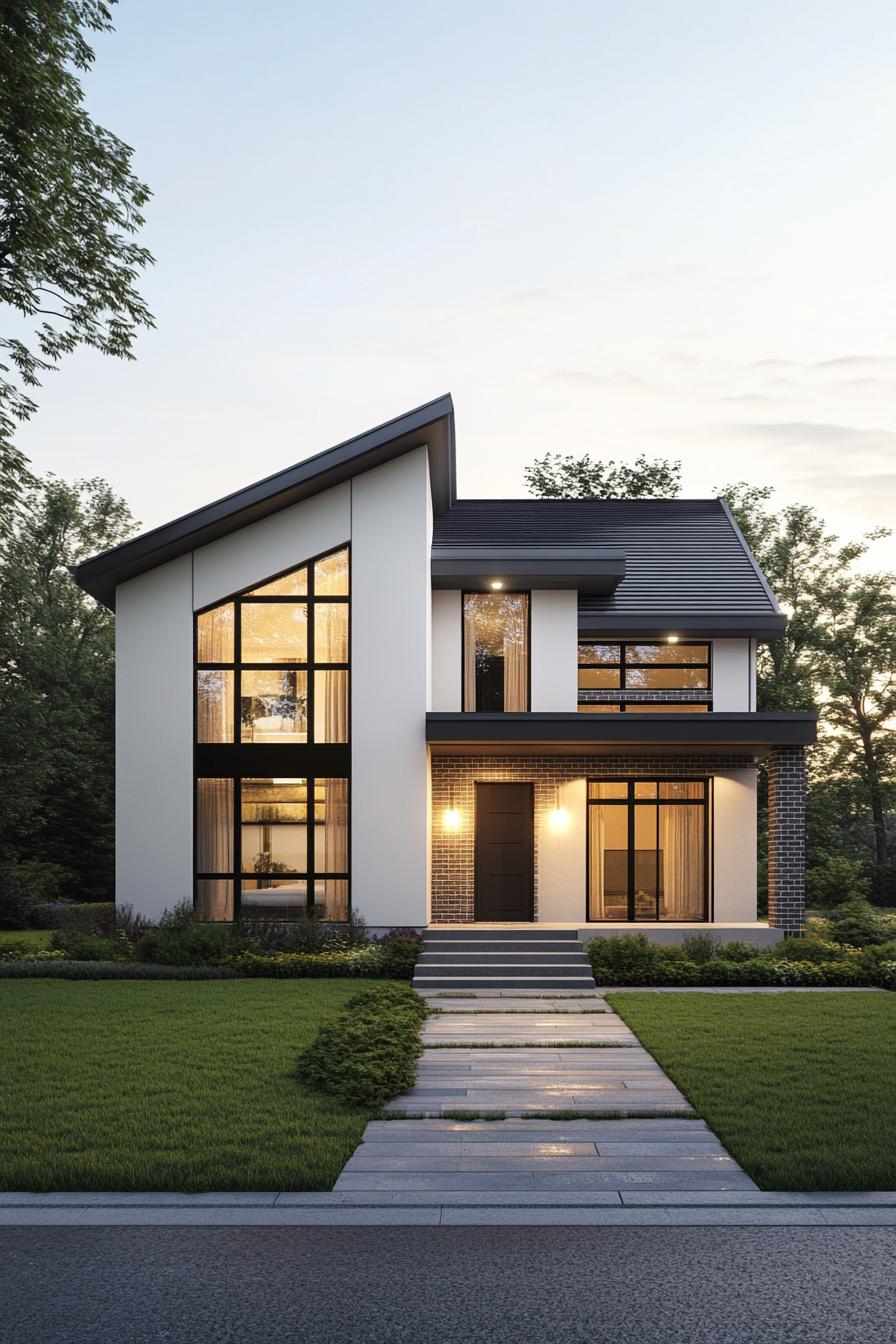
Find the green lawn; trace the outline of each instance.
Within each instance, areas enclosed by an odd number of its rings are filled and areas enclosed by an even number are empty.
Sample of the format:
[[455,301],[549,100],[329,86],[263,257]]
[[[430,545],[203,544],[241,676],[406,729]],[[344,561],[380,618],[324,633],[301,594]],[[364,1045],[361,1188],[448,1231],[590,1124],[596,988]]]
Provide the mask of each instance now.
[[896,995],[887,993],[676,994],[621,992],[607,996],[613,1007],[630,1026],[734,1156],[764,1190],[896,1190]]
[[0,953],[12,947],[27,947],[31,949],[44,949],[49,948],[53,930],[0,930]]
[[330,1188],[362,1135],[369,1114],[304,1090],[294,1076],[296,1057],[323,1019],[372,981],[74,982],[36,980],[0,982],[0,1190],[309,1190]]

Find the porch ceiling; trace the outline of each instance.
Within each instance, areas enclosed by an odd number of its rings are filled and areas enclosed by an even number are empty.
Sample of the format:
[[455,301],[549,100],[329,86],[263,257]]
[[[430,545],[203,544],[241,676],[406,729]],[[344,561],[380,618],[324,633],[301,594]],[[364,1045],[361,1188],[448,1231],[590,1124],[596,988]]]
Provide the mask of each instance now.
[[426,739],[435,753],[477,752],[493,747],[505,752],[531,752],[533,748],[561,751],[565,753],[626,752],[673,746],[677,751],[724,752],[736,747],[762,756],[770,747],[811,745],[817,738],[817,715],[810,713],[664,713],[612,715],[587,715],[575,713],[457,713],[433,712],[426,714]]

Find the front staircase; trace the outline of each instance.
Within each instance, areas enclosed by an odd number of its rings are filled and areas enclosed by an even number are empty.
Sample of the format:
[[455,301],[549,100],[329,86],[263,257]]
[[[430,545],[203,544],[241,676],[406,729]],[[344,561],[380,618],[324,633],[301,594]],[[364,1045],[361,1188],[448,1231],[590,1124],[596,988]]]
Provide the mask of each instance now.
[[414,987],[421,992],[464,990],[590,992],[596,988],[590,964],[574,931],[477,925],[462,929],[431,927],[424,932],[423,950],[416,964]]

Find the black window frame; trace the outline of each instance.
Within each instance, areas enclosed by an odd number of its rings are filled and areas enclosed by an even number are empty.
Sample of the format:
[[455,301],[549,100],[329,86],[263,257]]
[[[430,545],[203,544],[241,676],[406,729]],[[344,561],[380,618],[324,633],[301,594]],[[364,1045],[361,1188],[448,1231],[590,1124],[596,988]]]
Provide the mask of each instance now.
[[[242,807],[241,780],[270,777],[306,779],[310,806],[313,813],[313,787],[318,779],[342,779],[346,780],[349,872],[343,873],[317,873],[314,867],[313,825],[308,826],[309,865],[307,874],[271,874],[276,877],[307,881],[307,910],[313,908],[315,882],[323,878],[348,882],[347,917],[352,910],[351,845],[352,818],[351,797],[352,677],[352,553],[350,541],[344,541],[193,611],[193,902],[197,907],[199,881],[220,880],[231,882],[233,921],[241,919],[242,880],[252,880],[253,874],[241,872]],[[258,744],[242,741],[242,712],[241,671],[305,671],[307,679],[306,742]],[[307,648],[304,662],[241,662],[241,605],[272,604],[307,605]],[[233,786],[233,870],[227,874],[198,871],[198,780],[204,778],[229,779]],[[224,743],[199,743],[198,738],[198,672],[206,670],[231,671],[234,675],[232,741]],[[318,742],[314,739],[315,671],[343,670],[347,673],[346,741],[338,743]],[[347,662],[318,662],[314,659],[315,607],[322,602],[340,603],[348,606]],[[198,619],[205,613],[230,604],[234,605],[233,662],[198,662]],[[347,554],[348,594],[315,593],[314,569],[317,563],[343,551]],[[304,568],[307,572],[307,594],[263,595],[255,591]]]
[[[598,705],[612,706],[623,714],[629,706],[661,705],[671,713],[680,705],[702,706],[711,713],[713,700],[712,640],[678,640],[673,644],[663,639],[624,640],[608,638],[579,638],[577,644],[577,707]],[[650,688],[626,686],[626,671],[677,667],[707,671],[707,686],[703,688],[653,688],[653,695]],[[706,648],[706,661],[681,663],[669,662],[647,662],[627,658],[627,649],[649,647]],[[598,700],[580,698],[583,688],[578,685],[578,675],[583,669],[619,669],[619,688],[602,688],[602,698]],[[582,647],[593,645],[617,646],[620,651],[619,660],[596,663],[583,663],[579,652]],[[676,695],[688,693],[687,700],[661,700],[653,697],[657,695]]]
[[463,708],[462,712],[467,713],[496,712],[504,713],[519,712],[531,712],[531,670],[532,648],[531,628],[532,610],[532,597],[531,590],[510,589],[488,590],[461,590],[461,702],[464,707],[464,679],[466,636],[465,605],[467,597],[491,597],[498,598],[512,596],[522,596],[526,598],[526,707],[524,711],[482,711]]
[[[350,777],[341,775],[297,775],[291,777],[305,780],[307,805],[311,819],[306,818],[307,871],[258,873],[253,870],[244,871],[242,867],[242,783],[256,777],[247,775],[196,775],[194,786],[194,906],[198,899],[198,883],[202,881],[223,880],[233,883],[233,920],[240,920],[242,912],[242,882],[266,876],[279,880],[293,879],[306,883],[306,910],[313,909],[315,885],[318,880],[344,880],[348,883],[347,916],[351,910],[351,875],[350,870],[352,817]],[[199,786],[199,780],[204,778],[227,779],[233,784],[233,869],[229,872],[207,872],[198,870],[198,830],[197,825]],[[315,847],[315,826],[326,825],[325,821],[318,822],[315,816],[315,787],[320,779],[345,779],[346,787],[347,825],[346,850],[349,860],[349,871],[339,872],[317,869],[314,859]]]
[[[695,775],[662,775],[640,776],[621,775],[586,779],[586,871],[585,920],[587,924],[629,923],[655,924],[659,927],[696,923],[711,923],[714,915],[714,891],[712,879],[712,838],[713,781],[711,776]],[[658,912],[660,896],[658,874],[656,886],[657,916],[653,918],[635,914],[635,865],[633,861],[635,832],[635,806],[648,806],[652,804],[658,809],[660,805],[683,806],[702,806],[704,855],[703,870],[703,916],[679,920],[661,919]],[[627,900],[627,914],[625,920],[595,919],[590,916],[592,855],[590,808],[597,805],[627,808],[628,883]],[[660,784],[681,783],[703,783],[703,799],[681,799],[659,798]],[[591,798],[591,785],[626,784],[626,798]],[[635,798],[635,787],[639,784],[656,784],[656,798]],[[659,849],[657,849],[657,867],[659,863]]]

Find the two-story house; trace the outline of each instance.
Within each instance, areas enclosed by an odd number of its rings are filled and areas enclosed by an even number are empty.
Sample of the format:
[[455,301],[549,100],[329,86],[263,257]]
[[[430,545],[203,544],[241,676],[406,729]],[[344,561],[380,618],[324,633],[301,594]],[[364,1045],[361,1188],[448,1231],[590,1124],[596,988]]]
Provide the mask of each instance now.
[[[801,930],[803,918],[804,747],[816,736],[813,715],[756,712],[756,644],[780,636],[786,620],[725,504],[719,500],[456,500],[453,403],[447,396],[77,566],[76,582],[117,613],[117,897],[152,919],[191,894],[203,918],[229,922],[240,915],[289,920],[315,904],[334,922],[357,910],[372,927],[531,923],[595,931],[642,930],[667,939],[706,924],[758,939]],[[769,932],[756,919],[757,763],[769,762]]]

